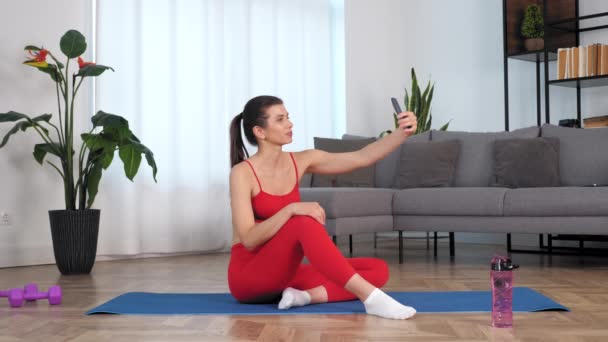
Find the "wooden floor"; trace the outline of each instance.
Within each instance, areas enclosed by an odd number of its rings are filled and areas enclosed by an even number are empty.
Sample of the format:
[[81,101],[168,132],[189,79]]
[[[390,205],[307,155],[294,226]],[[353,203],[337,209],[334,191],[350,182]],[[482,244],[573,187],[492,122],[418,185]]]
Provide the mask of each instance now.
[[[28,303],[22,308],[10,309],[5,298],[0,298],[0,341],[252,341],[512,341],[608,341],[608,257],[550,256],[544,255],[514,254],[512,258],[522,266],[516,273],[515,286],[530,286],[571,308],[572,312],[515,313],[513,329],[494,329],[489,326],[490,314],[419,314],[409,321],[395,321],[364,315],[204,316],[129,316],[105,315],[85,316],[84,312],[122,293],[132,291],[175,292],[227,292],[226,271],[229,255],[225,254],[206,255],[98,262],[89,276],[61,276],[54,265],[0,269],[0,288],[4,289],[35,281],[45,288],[56,283],[63,287],[65,301],[59,306],[48,306],[46,302]],[[376,256],[384,259],[390,264],[391,276],[385,290],[487,290],[489,286],[489,260],[496,250],[503,250],[503,246],[456,244],[456,256],[452,261],[447,255],[447,244],[441,241],[439,256],[434,258],[423,242],[406,240],[405,264],[397,264],[396,240],[382,240],[375,251],[370,243],[355,244],[355,256]]]

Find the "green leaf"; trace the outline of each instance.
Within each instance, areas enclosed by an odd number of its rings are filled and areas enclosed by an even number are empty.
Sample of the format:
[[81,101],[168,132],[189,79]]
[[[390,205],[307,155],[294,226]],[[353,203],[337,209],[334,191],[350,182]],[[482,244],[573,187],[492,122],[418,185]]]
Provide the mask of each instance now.
[[37,67],[37,69],[41,71],[50,75],[50,76],[53,81],[58,82],[61,78],[61,76],[60,76],[56,66],[51,64],[49,64],[48,67]]
[[60,41],[60,48],[63,53],[69,58],[75,58],[83,54],[86,50],[87,46],[85,38],[81,33],[75,30],[68,30],[62,37]]
[[422,131],[427,131],[431,129],[432,119],[432,115],[429,115],[429,118],[426,124],[426,126],[424,126],[424,130]]
[[94,163],[89,172],[85,177],[86,186],[88,195],[87,208],[91,208],[92,205],[98,192],[98,189],[102,174],[102,163],[103,162],[99,161]]
[[153,178],[155,182],[157,182],[156,178],[157,170],[157,166],[154,159],[154,155],[151,150],[150,150],[144,145],[140,143],[138,139],[134,136],[132,137],[138,140],[136,141],[132,141],[132,143],[139,152],[144,154],[146,158],[146,160],[149,166],[152,167],[153,173]]
[[102,159],[101,158],[101,163],[103,168],[106,169],[110,166],[113,160],[114,155],[114,151],[110,152],[112,153],[108,152],[104,153]]
[[430,90],[431,85],[430,81],[428,81],[427,86],[424,91],[422,96],[424,100],[427,96]]
[[430,103],[427,98],[429,94],[427,90],[432,91],[432,89],[430,89],[427,85],[427,89],[425,90],[425,95],[423,95],[420,101],[419,107],[417,115],[419,123],[419,127],[423,128],[424,129],[429,118],[429,113]]
[[136,175],[142,158],[141,156],[141,152],[137,150],[134,144],[127,144],[119,147],[119,155],[122,161],[123,161],[125,174],[129,180],[133,181],[134,176]]
[[28,121],[23,121],[16,124],[9,130],[0,143],[0,148],[1,148],[7,144],[9,140],[10,136],[18,132],[19,130],[24,131],[28,128],[26,127],[31,127],[31,123]]
[[447,130],[449,125],[451,121],[451,120],[449,121],[441,127],[438,129],[441,131],[445,131]]
[[41,48],[31,45],[27,45],[24,49],[24,50],[28,50],[37,51],[41,50]]
[[117,144],[116,142],[110,139],[106,136],[102,134],[88,134],[84,133],[86,134],[81,134],[81,137],[85,143],[88,148],[92,151],[99,150],[97,149],[102,149],[106,152],[113,152]]
[[108,127],[117,127],[128,126],[128,121],[121,116],[112,114],[106,113],[102,111],[98,111],[92,118],[92,122],[95,127],[101,127],[99,126]]
[[25,119],[30,120],[29,116],[28,116],[24,114],[12,111],[10,111],[6,113],[0,113],[0,122],[12,122],[17,121],[21,119]]
[[7,133],[0,144],[0,148],[6,145],[11,135],[15,134],[20,130],[24,132],[30,127],[36,125],[46,133],[48,134],[48,130],[44,127],[37,125],[37,122],[42,121],[48,122],[52,116],[51,114],[44,114],[34,118],[30,119],[27,115],[11,111],[11,112],[0,114],[0,122],[6,122],[15,121],[23,119],[25,120],[18,123],[13,126]]
[[103,127],[103,132],[107,134],[120,145],[127,143],[128,139],[132,137],[132,132],[130,131],[128,121],[122,117],[117,115],[106,113],[102,111],[98,111],[91,119],[94,127]]
[[412,91],[410,102],[411,100],[409,111],[413,112],[416,114],[418,114],[419,103],[420,99],[420,92],[415,72],[413,68],[411,69],[412,75],[411,73],[412,80],[411,93]]
[[49,122],[52,117],[52,114],[43,114],[33,118],[32,121],[37,122],[43,121],[48,122]]
[[111,67],[102,65],[88,65],[80,69],[76,76],[85,77],[93,77],[101,75],[103,72],[109,69],[113,71],[115,70]]
[[61,153],[57,152],[61,150],[59,145],[55,143],[51,144],[45,143],[43,144],[37,144],[35,145],[33,154],[36,161],[42,165],[45,157],[47,153],[49,153],[58,157],[63,160]]
[[106,169],[109,167],[113,159],[114,153],[117,143],[112,137],[106,134],[101,133],[99,134],[80,134],[83,140],[87,146],[91,151],[103,150],[102,154],[100,158],[102,167]]

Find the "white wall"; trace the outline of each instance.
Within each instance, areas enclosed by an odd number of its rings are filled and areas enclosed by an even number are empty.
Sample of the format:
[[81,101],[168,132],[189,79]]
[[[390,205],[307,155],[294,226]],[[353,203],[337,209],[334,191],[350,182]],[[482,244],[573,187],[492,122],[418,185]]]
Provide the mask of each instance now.
[[[89,1],[71,0],[37,1],[25,1],[12,0],[3,2],[0,14],[0,83],[0,113],[12,110],[26,114],[35,115],[46,113],[57,113],[57,103],[54,84],[47,75],[31,67],[20,64],[27,59],[23,48],[30,44],[44,47],[51,50],[56,56],[62,56],[59,46],[59,39],[68,29],[76,29],[90,37],[90,22],[86,20],[85,14],[89,12]],[[59,175],[49,166],[40,166],[33,158],[32,153],[34,144],[43,142],[34,131],[14,135],[6,146],[0,150],[0,210],[10,214],[11,226],[0,226],[0,267],[54,262],[48,217],[45,213],[50,209],[64,209],[62,185]],[[82,96],[76,104],[77,113],[84,113],[90,104],[85,101],[86,96]],[[3,123],[0,127],[0,132],[3,137],[12,124]],[[83,83],[81,90],[83,94],[89,91]]]
[[[414,66],[419,80],[436,82],[432,111],[434,129],[451,119],[450,130],[479,131],[498,131],[504,129],[502,0],[347,0],[345,4],[347,133],[375,136],[384,130],[393,128],[390,97],[403,98],[405,87],[410,88],[409,69]],[[510,130],[536,124],[535,63],[509,60]],[[551,122],[555,124],[562,118],[576,117],[576,92],[568,88],[550,87]],[[605,115],[608,102],[605,88],[582,90],[582,117]],[[580,15],[608,11],[608,0],[580,0]],[[504,234],[491,238],[482,234],[456,234],[468,241],[505,243]],[[582,34],[581,45],[594,42],[608,43],[608,30]],[[516,237],[514,243],[536,244],[536,237]],[[555,63],[550,63],[550,77],[555,78]],[[544,123],[544,106],[542,111]]]

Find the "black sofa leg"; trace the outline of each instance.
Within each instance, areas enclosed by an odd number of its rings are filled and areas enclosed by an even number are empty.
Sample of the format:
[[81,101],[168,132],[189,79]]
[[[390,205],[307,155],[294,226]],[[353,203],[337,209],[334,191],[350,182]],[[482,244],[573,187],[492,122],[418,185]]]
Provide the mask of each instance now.
[[438,233],[436,232],[434,232],[434,257],[437,257],[437,251],[438,243],[437,245],[438,239]]
[[510,233],[507,233],[507,252],[510,253],[512,252],[512,248],[511,235]]
[[450,253],[450,257],[454,257],[455,255],[455,249],[454,236],[454,232],[450,232],[449,235]]
[[337,236],[333,235],[335,236],[332,236],[332,240],[335,245],[337,246]]
[[352,235],[349,235],[349,252],[352,257],[353,249],[353,244]]
[[543,236],[544,238],[543,234],[539,234],[539,247],[540,249],[544,248],[544,240]]
[[398,242],[399,248],[398,246],[399,252],[399,264],[402,264],[403,262],[403,238],[402,240],[403,235],[402,231],[398,231],[398,238],[399,244]]
[[552,241],[552,235],[550,234],[548,234],[547,239],[547,243],[548,253],[551,254],[552,254],[553,250]]
[[374,249],[378,248],[377,247],[377,233],[374,233]]

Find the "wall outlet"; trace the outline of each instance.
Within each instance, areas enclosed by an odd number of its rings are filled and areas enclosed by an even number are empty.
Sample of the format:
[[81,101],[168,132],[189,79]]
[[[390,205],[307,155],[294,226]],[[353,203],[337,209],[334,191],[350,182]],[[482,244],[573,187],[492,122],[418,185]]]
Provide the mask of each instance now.
[[10,224],[10,218],[8,214],[4,212],[0,212],[0,226],[9,226]]

